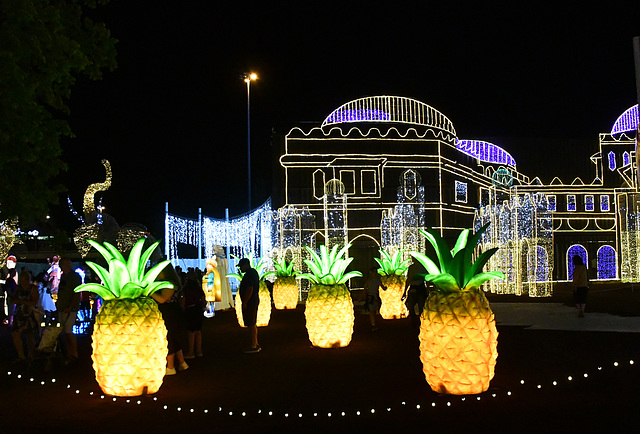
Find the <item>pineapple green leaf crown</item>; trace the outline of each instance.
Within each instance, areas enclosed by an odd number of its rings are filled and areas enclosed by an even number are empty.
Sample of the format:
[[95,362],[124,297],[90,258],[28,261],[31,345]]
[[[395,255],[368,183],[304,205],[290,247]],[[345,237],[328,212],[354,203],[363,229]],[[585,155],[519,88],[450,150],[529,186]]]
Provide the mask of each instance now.
[[380,249],[381,258],[374,258],[376,262],[381,266],[378,271],[381,275],[392,276],[394,275],[399,276],[406,272],[411,261],[408,259],[402,260],[403,249],[398,250],[391,256],[387,251]]
[[483,267],[489,259],[498,249],[492,248],[480,254],[474,263],[472,260],[473,251],[483,233],[490,224],[486,224],[470,237],[470,230],[466,229],[461,232],[452,250],[450,250],[442,237],[432,229],[420,230],[421,234],[432,244],[436,253],[440,267],[435,264],[428,256],[418,252],[409,253],[424,266],[428,272],[425,278],[426,281],[431,281],[439,290],[447,292],[458,291],[467,291],[479,288],[484,282],[496,278],[504,278],[504,274],[498,271],[482,272]]
[[362,277],[362,273],[358,271],[353,271],[345,273],[347,267],[352,262],[353,258],[342,258],[352,244],[348,244],[338,251],[338,245],[334,245],[330,253],[325,245],[320,245],[320,255],[306,245],[305,248],[311,255],[311,259],[304,260],[311,272],[298,274],[297,278],[307,279],[317,284],[329,285],[342,284],[354,277]]
[[84,284],[75,288],[75,292],[92,291],[105,300],[118,299],[132,299],[146,297],[158,290],[165,288],[174,288],[173,283],[166,281],[155,281],[159,274],[171,262],[167,260],[158,263],[145,274],[146,264],[152,253],[158,245],[159,241],[152,244],[147,250],[142,253],[145,238],[140,238],[131,250],[127,262],[121,253],[114,246],[107,242],[102,245],[92,240],[87,240],[104,258],[108,265],[108,270],[98,264],[88,261],[87,264],[101,280],[104,284],[90,283]]
[[275,269],[275,275],[278,277],[296,277],[301,272],[293,269],[294,265],[294,261],[292,259],[287,265],[286,259],[283,257],[280,262],[274,261],[273,265]]
[[[267,265],[264,257],[260,258],[256,261],[253,255],[253,252],[251,252],[246,256],[249,261],[252,269],[253,268],[258,272],[259,280],[262,281],[268,276],[277,274],[272,271],[266,272]],[[244,275],[242,271],[238,270],[238,273],[231,273],[227,274],[227,277],[231,277],[241,281]],[[239,260],[240,258],[234,255],[232,255],[234,258]]]

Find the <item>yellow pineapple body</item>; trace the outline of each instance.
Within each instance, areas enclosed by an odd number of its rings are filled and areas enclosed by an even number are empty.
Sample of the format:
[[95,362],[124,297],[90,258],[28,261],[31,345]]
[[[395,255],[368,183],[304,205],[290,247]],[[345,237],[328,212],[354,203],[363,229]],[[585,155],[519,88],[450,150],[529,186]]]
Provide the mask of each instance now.
[[242,308],[242,301],[241,299],[239,289],[236,293],[235,300],[235,310],[239,326],[241,327],[245,327],[243,319]]
[[165,373],[167,352],[167,332],[164,321],[155,301],[150,298],[144,297],[136,299],[115,299],[105,301],[96,317],[92,339],[92,358],[97,382],[105,394],[117,396],[137,396],[146,393],[156,393],[161,386]]
[[[266,285],[263,281],[260,281],[259,288],[259,303],[257,315],[256,324],[259,327],[267,326],[270,320],[271,308],[271,297],[268,289]],[[241,327],[245,327],[242,311],[242,301],[238,290],[235,297],[235,309],[238,323]]]
[[263,327],[268,325],[269,323],[271,312],[271,296],[267,286],[264,281],[260,281],[259,286],[259,303],[257,315],[256,325],[259,327]]
[[307,331],[312,345],[323,348],[342,347],[348,346],[352,338],[355,316],[351,294],[344,284],[328,285],[316,284],[311,287],[306,303],[305,314]]
[[298,302],[298,289],[297,280],[292,276],[287,276],[285,277],[278,277],[274,283],[273,290],[273,299],[275,308],[279,310],[286,309],[296,309]]
[[385,291],[381,286],[379,289],[379,293],[381,300],[380,314],[383,319],[395,319],[406,318],[409,312],[402,298],[404,290],[406,279],[404,276],[393,275],[389,276],[382,276],[381,280],[383,285],[387,287]]
[[497,332],[494,315],[484,294],[480,289],[447,293],[433,292],[429,297],[422,315],[419,337],[420,343],[420,357],[427,382],[435,392],[458,395],[482,393],[488,389],[490,381],[493,377],[497,358]]

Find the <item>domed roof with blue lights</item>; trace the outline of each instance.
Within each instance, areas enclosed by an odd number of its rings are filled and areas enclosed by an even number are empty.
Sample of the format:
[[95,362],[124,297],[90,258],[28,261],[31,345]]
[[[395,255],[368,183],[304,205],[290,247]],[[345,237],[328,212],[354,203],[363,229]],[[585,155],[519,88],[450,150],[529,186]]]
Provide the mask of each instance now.
[[516,165],[515,159],[506,151],[493,143],[477,140],[456,140],[456,148],[460,151],[466,154],[482,161],[497,164],[502,164],[515,167]]
[[392,96],[374,96],[357,99],[344,104],[332,112],[322,123],[322,127],[338,124],[349,123],[375,122],[382,123],[398,123],[419,125],[439,129],[456,137],[455,128],[450,120],[443,114],[432,107],[414,99]]
[[621,133],[626,132],[634,131],[638,128],[638,124],[639,114],[638,103],[628,109],[622,114],[618,118],[615,122],[611,130],[612,135]]

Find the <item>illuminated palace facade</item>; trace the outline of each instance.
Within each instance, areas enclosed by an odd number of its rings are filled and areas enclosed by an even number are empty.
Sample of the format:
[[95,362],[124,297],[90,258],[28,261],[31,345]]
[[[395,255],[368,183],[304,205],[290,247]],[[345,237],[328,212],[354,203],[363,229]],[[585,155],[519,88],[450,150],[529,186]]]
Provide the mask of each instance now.
[[[207,217],[191,220],[166,213],[166,253],[177,264],[177,244],[182,243],[194,245],[208,257],[212,256],[216,245],[226,246],[227,254],[264,256],[279,260],[283,257],[295,260],[297,269],[304,269],[305,246],[352,244],[348,255],[354,258],[351,268],[365,272],[376,264],[373,258],[379,256],[379,249],[408,252],[429,249],[418,230],[431,226],[452,243],[462,229],[491,224],[480,241],[480,249],[499,248],[485,269],[504,271],[506,279],[488,281],[485,286],[490,292],[550,296],[555,282],[572,279],[572,257],[580,255],[591,270],[591,279],[640,282],[640,213],[635,151],[638,123],[638,106],[632,107],[620,116],[609,133],[600,134],[599,152],[589,157],[594,169],[594,178],[587,182],[577,178],[568,184],[555,177],[549,185],[518,171],[514,157],[497,145],[483,141],[459,138],[452,122],[436,109],[413,99],[390,96],[375,96],[350,101],[331,112],[320,126],[304,129],[295,127],[282,137],[279,170],[275,177],[271,200],[250,213],[231,219],[215,219]],[[352,285],[359,286],[363,283],[355,279]]]
[[635,131],[637,127],[637,105],[621,115],[610,134],[600,134],[600,152],[590,157],[595,169],[595,178],[587,184],[578,178],[568,185],[556,178],[548,185],[519,172],[514,158],[505,150],[491,143],[458,138],[452,122],[436,109],[413,99],[379,95],[351,101],[335,109],[320,126],[306,130],[294,128],[285,136],[280,160],[282,185],[276,187],[273,204],[280,208],[273,215],[274,222],[271,239],[273,256],[278,257],[288,251],[301,258],[301,245],[352,243],[349,255],[354,257],[353,268],[365,271],[373,265],[381,247],[391,252],[399,249],[425,251],[425,242],[418,229],[431,226],[452,242],[462,229],[492,223],[481,241],[480,249],[499,247],[487,269],[504,271],[507,279],[491,281],[487,288],[491,292],[551,296],[553,282],[570,279],[572,275],[571,257],[579,254],[590,267],[594,278],[604,280],[640,281],[637,263],[640,244],[637,240],[637,178],[635,170]]

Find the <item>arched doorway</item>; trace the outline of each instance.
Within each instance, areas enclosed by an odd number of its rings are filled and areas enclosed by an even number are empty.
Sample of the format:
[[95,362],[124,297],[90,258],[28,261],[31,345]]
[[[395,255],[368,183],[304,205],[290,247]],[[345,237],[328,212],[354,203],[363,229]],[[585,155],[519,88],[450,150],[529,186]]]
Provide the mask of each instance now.
[[615,249],[611,246],[607,245],[603,245],[598,249],[597,254],[597,279],[615,279],[617,276],[617,258]]
[[582,245],[576,244],[569,247],[567,251],[566,259],[567,273],[567,278],[569,281],[573,280],[574,265],[573,264],[573,257],[577,255],[581,257],[584,264],[588,264],[588,258],[586,249]]

